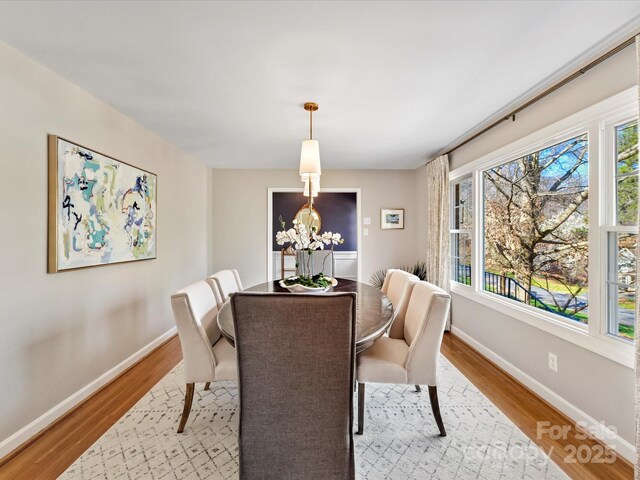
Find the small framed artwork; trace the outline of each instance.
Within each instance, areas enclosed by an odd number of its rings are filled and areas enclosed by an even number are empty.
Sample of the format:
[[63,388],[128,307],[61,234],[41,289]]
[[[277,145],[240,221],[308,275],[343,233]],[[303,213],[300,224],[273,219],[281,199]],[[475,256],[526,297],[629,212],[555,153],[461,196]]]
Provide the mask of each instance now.
[[381,211],[381,229],[404,229],[404,209],[400,209],[382,208]]
[[156,258],[157,233],[156,229],[157,213],[157,178],[154,174],[54,135],[48,135],[49,159],[48,240],[48,272],[53,273],[75,269]]

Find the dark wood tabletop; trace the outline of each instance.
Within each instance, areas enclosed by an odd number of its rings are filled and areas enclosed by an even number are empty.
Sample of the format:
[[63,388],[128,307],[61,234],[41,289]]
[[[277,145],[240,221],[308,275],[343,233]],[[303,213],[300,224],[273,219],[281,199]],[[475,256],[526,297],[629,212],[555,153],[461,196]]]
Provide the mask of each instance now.
[[[389,327],[393,318],[393,308],[389,299],[378,289],[372,286],[359,282],[338,277],[338,285],[328,290],[336,292],[357,292],[357,316],[356,351],[360,352],[372,345]],[[234,328],[230,302],[226,301],[218,313],[217,322],[221,332],[230,343],[234,345]],[[280,293],[288,293],[288,290],[281,287],[278,280],[255,285],[245,290],[249,292]]]

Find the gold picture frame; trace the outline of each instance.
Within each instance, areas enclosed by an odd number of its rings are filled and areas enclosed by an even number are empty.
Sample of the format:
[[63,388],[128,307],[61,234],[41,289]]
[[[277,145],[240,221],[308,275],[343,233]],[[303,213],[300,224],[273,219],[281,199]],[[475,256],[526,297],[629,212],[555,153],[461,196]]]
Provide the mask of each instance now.
[[157,175],[153,173],[56,135],[48,134],[48,247],[47,272],[53,273],[157,258]]

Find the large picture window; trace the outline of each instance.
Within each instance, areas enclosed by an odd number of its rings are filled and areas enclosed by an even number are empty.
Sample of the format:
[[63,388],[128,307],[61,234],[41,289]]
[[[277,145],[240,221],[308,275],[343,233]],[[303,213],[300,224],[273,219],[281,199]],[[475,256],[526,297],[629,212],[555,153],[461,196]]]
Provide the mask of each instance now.
[[588,139],[584,134],[532,153],[484,172],[484,290],[584,323],[588,320]]
[[637,217],[638,213],[638,122],[634,120],[617,125],[610,131],[614,138],[614,161],[610,163],[615,179],[615,221],[613,227],[608,230],[608,268],[606,284],[608,306],[607,311],[608,324],[607,329],[609,334],[630,340],[634,338],[636,288]]
[[[462,165],[450,171],[452,292],[498,312],[515,322],[522,322],[630,367],[634,365],[635,306],[637,299],[637,262],[640,171],[638,136],[637,90],[630,88],[467,163],[457,160]],[[484,322],[485,315],[478,315],[478,322]]]

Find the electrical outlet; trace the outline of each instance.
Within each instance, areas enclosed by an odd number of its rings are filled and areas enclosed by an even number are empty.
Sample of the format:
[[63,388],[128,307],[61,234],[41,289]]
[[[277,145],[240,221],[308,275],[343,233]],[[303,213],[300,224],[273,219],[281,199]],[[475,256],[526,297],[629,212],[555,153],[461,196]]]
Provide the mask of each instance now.
[[369,217],[364,217],[363,220],[363,224],[366,225],[370,225],[371,223],[371,218]]
[[548,368],[555,372],[558,372],[558,359],[556,354],[549,352],[548,357]]
[[368,236],[369,232],[370,231],[366,228],[364,229],[363,230],[363,236]]

